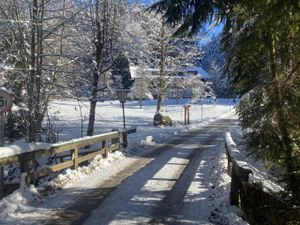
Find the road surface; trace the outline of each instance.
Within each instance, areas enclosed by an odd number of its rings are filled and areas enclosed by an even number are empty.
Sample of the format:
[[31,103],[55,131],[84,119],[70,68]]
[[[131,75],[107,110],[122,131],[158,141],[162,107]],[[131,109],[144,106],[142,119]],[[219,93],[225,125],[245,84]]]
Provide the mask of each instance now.
[[213,176],[214,168],[209,164],[220,152],[224,150],[224,132],[236,125],[237,121],[232,119],[221,119],[201,129],[187,133],[173,140],[166,140],[167,144],[162,145],[147,154],[141,156],[131,165],[125,168],[117,174],[93,190],[82,194],[80,198],[66,209],[62,211],[52,220],[45,221],[45,224],[99,225],[112,224],[110,225],[131,224],[211,224],[210,195],[211,191],[214,187],[209,177]]

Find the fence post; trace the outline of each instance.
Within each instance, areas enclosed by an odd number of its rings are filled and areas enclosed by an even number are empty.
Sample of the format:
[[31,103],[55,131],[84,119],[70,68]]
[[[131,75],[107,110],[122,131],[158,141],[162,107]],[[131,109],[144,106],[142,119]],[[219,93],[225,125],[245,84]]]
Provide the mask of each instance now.
[[25,157],[20,160],[20,175],[21,177],[20,182],[20,186],[30,185],[31,181],[30,174],[29,176],[30,170],[30,162],[28,158],[26,157]]
[[127,136],[127,132],[123,132],[122,135],[123,142],[122,143],[122,144],[125,149],[128,145]]
[[238,206],[239,204],[239,198],[240,182],[239,177],[237,176],[235,171],[233,167],[232,172],[231,186],[230,197],[230,204],[233,205]]
[[108,140],[105,141],[104,153],[104,157],[107,158],[109,153],[109,151],[108,146],[109,148],[108,144]]
[[78,168],[78,146],[77,146],[72,150],[73,152],[72,156],[73,162],[72,170],[73,168],[73,170],[77,170]]

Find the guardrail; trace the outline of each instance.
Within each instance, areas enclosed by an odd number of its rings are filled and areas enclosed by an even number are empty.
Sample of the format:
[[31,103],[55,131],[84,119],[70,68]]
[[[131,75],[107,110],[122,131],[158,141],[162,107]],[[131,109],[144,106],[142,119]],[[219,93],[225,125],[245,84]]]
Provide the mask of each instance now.
[[235,205],[238,206],[239,204],[241,185],[242,182],[248,182],[249,180],[249,174],[253,172],[252,171],[249,166],[248,163],[241,159],[240,156],[239,151],[232,139],[230,132],[226,132],[225,136],[225,145],[226,153],[228,161],[228,173],[232,180],[231,181],[230,202],[231,205]]
[[[98,155],[102,155],[106,157],[108,153],[116,150],[122,146],[127,148],[127,135],[136,132],[136,127],[131,127],[133,128],[124,129],[103,134],[87,137],[77,139],[61,143],[50,144],[44,143],[27,144],[27,146],[0,147],[0,153],[4,153],[0,157],[0,167],[4,166],[11,163],[20,163],[21,184],[29,185],[39,178],[67,168],[77,169],[80,164],[89,160]],[[32,170],[32,165],[36,160],[46,156],[53,156],[60,159],[60,162],[54,165],[46,165],[42,168]],[[0,181],[0,195],[3,195],[3,175]],[[67,162],[63,160],[67,158]]]
[[[300,205],[296,206],[295,202],[289,202],[286,194],[282,195],[281,188],[277,188],[276,192],[273,190],[276,185],[270,180],[262,180],[262,176],[258,176],[262,173],[254,167],[251,167],[246,161],[241,158],[241,155],[236,145],[233,141],[231,135],[227,131],[226,136],[225,147],[228,160],[228,173],[231,177],[230,204],[238,206],[242,209],[244,218],[251,224],[256,225],[256,224],[263,225],[300,225]],[[249,173],[254,173],[251,182],[249,182]],[[270,188],[272,183],[274,184],[273,188]]]

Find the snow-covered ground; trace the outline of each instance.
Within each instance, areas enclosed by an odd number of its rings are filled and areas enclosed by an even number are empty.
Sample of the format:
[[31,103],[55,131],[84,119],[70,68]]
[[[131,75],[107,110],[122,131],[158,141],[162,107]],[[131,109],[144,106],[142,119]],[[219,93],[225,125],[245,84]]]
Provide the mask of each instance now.
[[[166,137],[177,135],[182,132],[200,127],[220,117],[233,109],[234,105],[232,99],[219,99],[214,103],[207,103],[203,105],[197,104],[191,104],[190,115],[191,124],[188,126],[183,126],[184,116],[184,110],[183,105],[189,103],[189,99],[179,99],[176,104],[176,100],[167,100],[164,104],[162,108],[163,113],[170,116],[175,123],[175,127],[153,127],[153,119],[156,109],[156,100],[148,100],[143,102],[143,107],[141,110],[137,101],[129,101],[125,103],[126,127],[135,126],[138,128],[137,133],[129,135],[130,148],[140,144],[141,140],[148,136],[153,136],[154,141],[158,143],[165,140]],[[59,141],[63,141],[81,137],[81,120],[83,123],[83,135],[85,135],[88,121],[89,109],[89,101],[79,102],[75,100],[55,100],[50,104],[49,111],[50,118],[55,132],[59,130],[58,137]],[[123,124],[122,109],[119,101],[110,101],[106,102],[99,102],[97,106],[95,124],[95,130],[94,134],[104,133],[115,129],[122,128]],[[203,108],[203,114],[201,113]]]
[[[137,160],[136,154],[141,154],[140,159],[143,152],[151,151],[157,144],[166,142],[168,138],[173,137],[189,130],[201,127],[216,119],[223,117],[231,111],[234,112],[231,100],[220,99],[216,104],[205,104],[203,107],[203,121],[201,118],[201,105],[192,105],[191,112],[191,125],[187,126],[182,125],[183,115],[183,106],[186,102],[182,100],[181,104],[176,104],[170,100],[163,108],[166,114],[170,115],[173,120],[178,122],[176,126],[172,127],[153,127],[153,116],[155,112],[155,106],[154,101],[147,101],[141,110],[136,102],[130,102],[126,103],[126,118],[127,126],[138,126],[137,133],[129,135],[129,150],[130,154],[125,155],[120,152],[115,152],[105,159],[99,157],[94,159],[88,166],[80,168],[78,172],[67,170],[49,183],[45,183],[36,188],[32,186],[29,188],[22,187],[11,195],[0,201],[0,224],[41,224],[42,221],[55,217],[57,211],[66,206],[71,204],[81,191],[86,191],[93,190],[95,187]],[[202,174],[209,183],[215,187],[210,194],[211,200],[210,204],[207,208],[207,213],[211,213],[211,221],[215,221],[216,224],[247,224],[237,216],[238,209],[229,206],[228,199],[230,179],[226,173],[226,168],[227,164],[224,153],[221,147],[218,156],[213,156],[208,152],[204,157],[203,166],[207,166],[208,173]],[[62,141],[80,137],[80,112],[77,101],[69,100],[56,100],[50,104],[50,116],[53,120],[54,129],[59,130],[59,140]],[[118,128],[122,126],[122,110],[118,101],[106,102],[98,104],[96,119],[95,134],[106,132]],[[88,102],[83,102],[82,107],[83,117],[87,118],[88,112]],[[53,188],[47,189],[41,194],[40,190],[49,185]],[[195,193],[202,190],[195,190],[190,186],[191,193]],[[85,119],[84,124],[86,128],[87,120]]]

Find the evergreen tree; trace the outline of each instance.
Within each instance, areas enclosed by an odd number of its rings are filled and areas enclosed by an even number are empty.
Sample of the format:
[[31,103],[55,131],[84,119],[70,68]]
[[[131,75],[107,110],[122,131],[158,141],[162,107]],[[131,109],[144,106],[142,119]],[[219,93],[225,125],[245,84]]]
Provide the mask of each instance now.
[[295,197],[300,196],[300,115],[299,111],[300,105],[300,29],[300,2],[292,0],[246,1],[237,0],[217,1],[191,1],[176,0],[176,4],[169,0],[161,0],[150,8],[164,12],[165,19],[172,24],[181,21],[185,21],[177,33],[184,34],[191,34],[197,32],[205,22],[211,21],[216,18],[225,22],[222,41],[227,61],[225,70],[229,75],[229,84],[242,94],[248,92],[248,98],[242,102],[238,110],[243,128],[247,128],[249,132],[250,142],[261,156],[284,166],[286,171],[287,190],[291,190]]
[[209,42],[203,46],[203,50],[204,52],[203,57],[201,60],[201,64],[204,70],[209,73],[210,77],[212,81],[212,87],[216,94],[220,97],[225,97],[227,92],[227,80],[225,74],[223,73],[223,69],[225,61],[225,57],[221,50],[220,35],[216,36],[213,36]]

